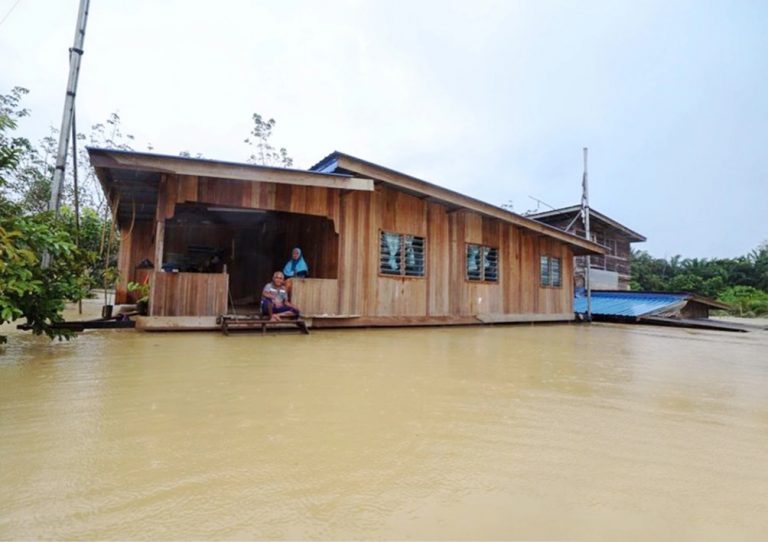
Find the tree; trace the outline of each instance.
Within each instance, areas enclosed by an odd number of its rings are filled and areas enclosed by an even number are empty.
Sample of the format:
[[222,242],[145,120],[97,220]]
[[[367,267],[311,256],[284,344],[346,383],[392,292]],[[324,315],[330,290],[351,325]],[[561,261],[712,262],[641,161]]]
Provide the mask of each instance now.
[[272,136],[272,132],[276,124],[274,119],[265,120],[260,114],[254,113],[252,117],[254,124],[250,137],[243,140],[249,145],[255,148],[255,152],[250,155],[248,161],[252,163],[268,166],[275,166],[287,168],[293,166],[293,159],[289,157],[287,150],[283,147],[277,150],[271,145],[269,141]]
[[[23,317],[35,334],[45,334],[50,337],[70,338],[71,332],[55,329],[52,325],[63,320],[61,314],[67,301],[75,301],[84,297],[91,286],[88,271],[93,262],[91,254],[78,248],[64,225],[47,212],[29,216],[15,212],[14,206],[6,201],[0,203],[0,323],[11,322]],[[40,255],[47,251],[52,257],[52,264],[45,270],[40,264]],[[0,343],[5,342],[5,337],[0,337]]]
[[735,306],[734,314],[753,316],[768,313],[766,302],[768,298],[768,243],[764,242],[749,254],[735,258],[706,259],[690,258],[683,259],[679,254],[667,260],[655,258],[643,251],[632,251],[631,258],[632,279],[629,286],[634,290],[684,291],[719,299]]
[[[89,252],[77,248],[65,222],[46,212],[26,212],[22,206],[8,197],[8,188],[26,154],[32,151],[29,141],[14,134],[18,120],[29,113],[19,105],[26,90],[16,87],[8,95],[0,95],[0,323],[11,322],[23,317],[34,333],[45,334],[50,337],[69,338],[70,332],[53,328],[53,324],[60,321],[65,301],[81,299],[89,287],[88,267],[93,263]],[[53,264],[45,270],[40,264],[40,255],[46,252],[53,257]],[[0,336],[0,342],[5,342],[5,337]]]
[[0,196],[5,196],[10,181],[8,176],[15,171],[24,155],[31,147],[29,140],[11,134],[17,127],[18,120],[28,115],[28,110],[20,108],[20,103],[23,96],[29,91],[21,87],[14,87],[8,95],[0,95]]

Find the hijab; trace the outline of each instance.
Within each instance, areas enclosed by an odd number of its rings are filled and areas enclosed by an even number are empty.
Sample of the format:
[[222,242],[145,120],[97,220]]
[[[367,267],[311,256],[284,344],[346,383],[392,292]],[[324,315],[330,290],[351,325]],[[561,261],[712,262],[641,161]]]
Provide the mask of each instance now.
[[299,247],[296,247],[292,250],[298,251],[299,255],[298,259],[291,258],[284,267],[283,272],[286,278],[292,277],[301,272],[308,273],[308,266],[305,261],[303,257],[303,253]]

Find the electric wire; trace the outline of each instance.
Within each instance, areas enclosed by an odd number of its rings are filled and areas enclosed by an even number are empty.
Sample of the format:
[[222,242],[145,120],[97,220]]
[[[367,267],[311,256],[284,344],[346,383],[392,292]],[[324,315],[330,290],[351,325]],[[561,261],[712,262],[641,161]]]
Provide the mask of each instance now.
[[0,21],[0,27],[6,21],[11,14],[21,1],[22,0],[16,0],[16,1],[6,13]]

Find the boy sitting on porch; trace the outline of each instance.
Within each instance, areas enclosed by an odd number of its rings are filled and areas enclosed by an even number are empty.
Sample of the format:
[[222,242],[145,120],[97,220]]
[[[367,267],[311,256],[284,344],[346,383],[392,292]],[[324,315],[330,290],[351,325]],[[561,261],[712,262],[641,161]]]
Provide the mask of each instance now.
[[273,274],[272,281],[266,284],[262,292],[261,303],[261,309],[262,315],[266,316],[272,321],[280,321],[284,315],[291,317],[299,318],[300,314],[299,309],[288,300],[288,293],[285,287],[285,278],[283,272],[277,271]]

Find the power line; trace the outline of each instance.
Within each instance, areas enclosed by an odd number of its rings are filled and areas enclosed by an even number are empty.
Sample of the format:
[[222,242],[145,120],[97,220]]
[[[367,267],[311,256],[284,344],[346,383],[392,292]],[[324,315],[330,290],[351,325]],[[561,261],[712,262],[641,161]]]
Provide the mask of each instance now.
[[10,15],[18,5],[21,1],[22,0],[16,0],[16,1],[7,12],[0,21],[0,26],[7,20]]

